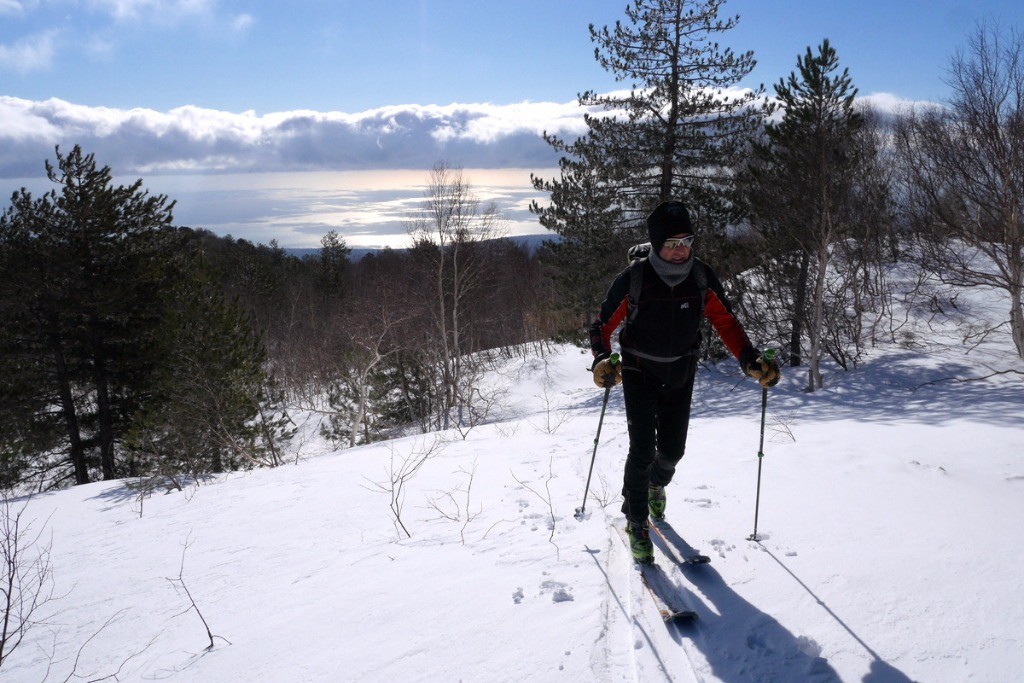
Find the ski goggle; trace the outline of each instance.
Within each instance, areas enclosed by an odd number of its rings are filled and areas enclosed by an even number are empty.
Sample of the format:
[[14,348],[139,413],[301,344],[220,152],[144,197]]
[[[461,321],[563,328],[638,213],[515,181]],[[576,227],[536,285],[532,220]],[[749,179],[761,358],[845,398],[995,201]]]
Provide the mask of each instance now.
[[695,235],[691,235],[680,238],[674,238],[666,239],[663,245],[666,248],[673,250],[677,249],[681,247],[691,248],[695,239]]

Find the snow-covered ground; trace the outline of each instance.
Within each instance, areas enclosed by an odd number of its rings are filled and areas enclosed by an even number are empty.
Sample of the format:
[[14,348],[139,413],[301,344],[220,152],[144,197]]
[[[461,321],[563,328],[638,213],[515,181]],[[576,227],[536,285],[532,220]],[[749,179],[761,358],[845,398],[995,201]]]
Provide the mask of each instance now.
[[[97,483],[12,503],[43,537],[22,556],[49,544],[56,593],[40,612],[51,616],[33,629],[0,671],[3,681],[84,680],[156,681],[828,681],[1010,681],[1024,670],[1024,602],[1020,596],[1024,549],[1024,379],[1015,373],[972,382],[936,381],[952,377],[982,377],[1000,369],[1024,370],[1003,334],[976,348],[929,343],[927,352],[891,346],[875,350],[858,370],[828,373],[825,391],[805,394],[805,371],[789,371],[769,401],[757,543],[747,540],[754,524],[761,391],[729,364],[701,370],[686,457],[668,491],[668,518],[688,543],[712,556],[712,564],[688,568],[664,566],[700,619],[680,626],[662,624],[613,526],[621,523],[618,490],[627,443],[620,389],[612,393],[596,458],[587,519],[577,521],[603,394],[590,383],[588,356],[571,347],[508,362],[492,379],[507,391],[502,419],[467,433],[417,436],[337,452],[311,439],[297,464],[221,477],[204,485],[141,499],[122,482]],[[401,533],[391,509],[390,476],[420,457],[423,465],[401,483]]]

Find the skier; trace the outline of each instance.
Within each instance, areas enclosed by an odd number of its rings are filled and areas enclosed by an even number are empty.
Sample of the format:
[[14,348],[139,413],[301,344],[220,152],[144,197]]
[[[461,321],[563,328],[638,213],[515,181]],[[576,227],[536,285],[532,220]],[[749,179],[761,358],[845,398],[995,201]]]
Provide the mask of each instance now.
[[[589,331],[594,360],[592,368],[595,385],[604,388],[622,382],[630,445],[624,471],[622,511],[626,517],[631,550],[635,560],[644,564],[654,561],[648,518],[663,519],[666,507],[665,485],[669,484],[685,449],[692,393],[701,341],[700,322],[706,316],[745,374],[759,381],[764,388],[776,386],[781,375],[776,361],[762,358],[735,317],[714,270],[694,256],[695,232],[686,206],[680,201],[666,201],[655,208],[646,221],[651,247],[647,258],[635,262],[615,278]],[[619,339],[621,363],[611,364],[611,334],[625,321]]]

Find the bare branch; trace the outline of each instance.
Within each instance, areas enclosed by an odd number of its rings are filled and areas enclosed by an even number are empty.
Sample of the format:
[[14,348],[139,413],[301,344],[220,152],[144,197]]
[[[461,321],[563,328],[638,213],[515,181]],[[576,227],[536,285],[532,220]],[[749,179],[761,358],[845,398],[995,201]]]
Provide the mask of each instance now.
[[230,641],[223,637],[212,633],[209,625],[188,588],[184,580],[185,553],[192,543],[191,539],[186,539],[183,548],[179,573],[176,579],[168,578],[167,580],[176,586],[180,586],[184,592],[190,603],[190,607],[185,610],[178,615],[184,614],[194,609],[201,621],[206,631],[209,640],[209,644],[205,649],[206,652],[212,651],[215,647],[215,638],[222,640],[230,645]]

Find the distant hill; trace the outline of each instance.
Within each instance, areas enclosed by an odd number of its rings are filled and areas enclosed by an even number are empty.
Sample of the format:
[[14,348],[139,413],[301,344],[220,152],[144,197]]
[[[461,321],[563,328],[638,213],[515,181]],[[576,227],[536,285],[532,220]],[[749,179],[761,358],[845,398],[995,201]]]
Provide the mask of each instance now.
[[[532,252],[537,250],[541,246],[544,241],[558,241],[560,238],[555,234],[538,234],[512,237],[508,238],[519,244],[526,245]],[[290,255],[301,259],[308,255],[318,255],[320,248],[284,248],[285,252]],[[349,256],[349,261],[358,261],[368,254],[375,253],[381,249],[367,249],[353,248]]]

